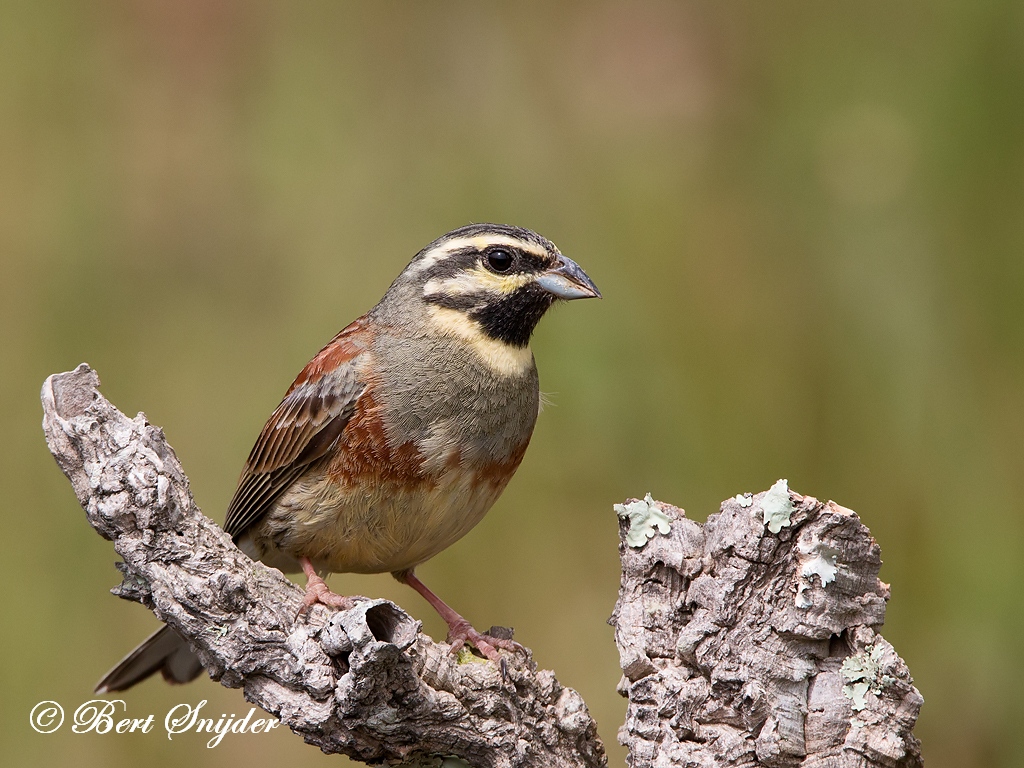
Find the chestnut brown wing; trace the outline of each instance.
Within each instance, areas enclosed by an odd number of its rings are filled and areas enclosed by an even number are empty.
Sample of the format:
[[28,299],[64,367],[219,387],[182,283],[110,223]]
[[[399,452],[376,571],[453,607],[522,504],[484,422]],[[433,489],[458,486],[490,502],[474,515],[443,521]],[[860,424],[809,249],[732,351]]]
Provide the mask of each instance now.
[[356,409],[359,397],[366,388],[359,373],[360,359],[365,352],[364,330],[358,321],[346,328],[304,368],[264,427],[248,458],[226,516],[224,530],[235,539],[267,513],[281,494],[304,473],[311,463],[327,454],[337,442]]

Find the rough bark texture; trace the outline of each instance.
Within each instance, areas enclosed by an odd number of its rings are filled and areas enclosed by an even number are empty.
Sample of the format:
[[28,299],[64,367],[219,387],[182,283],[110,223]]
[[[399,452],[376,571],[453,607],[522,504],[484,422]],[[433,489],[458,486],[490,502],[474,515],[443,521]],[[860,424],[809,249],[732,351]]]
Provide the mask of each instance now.
[[648,499],[619,505],[623,579],[613,618],[623,674],[619,690],[629,701],[627,719],[618,737],[630,750],[629,764],[635,768],[679,766],[706,768],[753,766],[819,768],[878,766],[909,768],[922,765],[919,743],[911,733],[923,701],[903,661],[876,630],[882,623],[890,588],[876,578],[881,564],[879,547],[853,511],[790,492],[782,480],[769,492],[730,499],[703,526],[685,518],[683,510]]
[[74,371],[49,377],[43,387],[44,429],[49,447],[72,484],[92,526],[109,540],[123,560],[123,582],[113,593],[145,605],[191,643],[212,676],[226,686],[242,688],[246,698],[274,715],[309,742],[330,753],[343,753],[360,761],[437,765],[452,755],[478,767],[546,766],[593,767],[606,765],[603,747],[582,697],[521,656],[507,654],[507,676],[494,664],[464,653],[457,657],[419,631],[419,624],[389,601],[371,600],[343,613],[316,606],[305,619],[295,620],[303,592],[279,573],[245,557],[218,526],[200,513],[190,494],[187,478],[161,430],[148,424],[143,414],[131,420],[99,395],[97,375],[84,364]]
[[[179,462],[161,432],[140,414],[131,420],[99,395],[97,374],[85,366],[47,379],[42,391],[46,440],[97,532],[114,543],[124,577],[114,594],[144,604],[191,643],[213,677],[275,715],[312,745],[368,762],[436,767],[453,756],[479,768],[520,766],[595,767],[607,764],[594,722],[580,696],[521,656],[505,655],[507,672],[466,652],[457,657],[421,633],[419,624],[389,601],[371,600],[339,613],[316,606],[305,619],[295,619],[303,592],[279,573],[245,556],[195,505]],[[854,512],[792,493],[782,480],[768,492],[731,498],[702,526],[685,518],[683,510],[646,498],[619,506],[623,576],[613,619],[624,674],[618,690],[630,700],[626,722],[619,733],[633,767],[914,768],[923,764],[912,732],[922,701],[902,660],[876,630],[883,622],[889,587],[878,580],[880,549]]]

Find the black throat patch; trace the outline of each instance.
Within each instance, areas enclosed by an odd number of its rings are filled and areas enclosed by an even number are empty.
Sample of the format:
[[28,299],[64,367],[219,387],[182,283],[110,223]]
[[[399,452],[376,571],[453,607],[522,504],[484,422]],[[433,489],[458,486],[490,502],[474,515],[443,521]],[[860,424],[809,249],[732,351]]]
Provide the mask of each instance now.
[[468,313],[471,318],[479,323],[484,333],[489,337],[516,347],[523,347],[527,346],[535,327],[556,298],[536,284],[531,282],[506,296],[492,298],[486,303],[473,309]]

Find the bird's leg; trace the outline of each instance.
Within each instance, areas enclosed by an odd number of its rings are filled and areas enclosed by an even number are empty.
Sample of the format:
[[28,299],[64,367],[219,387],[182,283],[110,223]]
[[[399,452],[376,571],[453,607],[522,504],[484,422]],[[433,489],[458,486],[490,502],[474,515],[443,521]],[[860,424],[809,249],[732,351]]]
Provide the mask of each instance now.
[[397,580],[410,586],[428,601],[450,628],[447,639],[451,646],[451,652],[455,653],[466,643],[473,645],[487,658],[495,662],[501,662],[501,657],[497,652],[496,647],[511,651],[520,651],[525,653],[525,648],[517,642],[480,633],[473,628],[471,624],[442,600],[417,578],[411,570],[399,571],[392,574]]
[[301,567],[307,578],[307,584],[304,598],[298,613],[302,614],[315,604],[320,603],[330,607],[347,610],[355,605],[355,599],[331,592],[323,579],[316,572],[309,558],[302,557],[300,561]]

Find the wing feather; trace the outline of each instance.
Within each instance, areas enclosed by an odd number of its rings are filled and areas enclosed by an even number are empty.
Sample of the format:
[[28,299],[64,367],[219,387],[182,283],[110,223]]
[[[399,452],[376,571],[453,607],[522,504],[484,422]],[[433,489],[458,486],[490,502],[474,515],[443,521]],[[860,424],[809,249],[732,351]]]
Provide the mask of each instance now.
[[224,526],[226,532],[235,539],[266,514],[283,492],[303,474],[311,463],[328,453],[336,443],[356,409],[359,398],[366,386],[360,373],[360,363],[366,347],[366,328],[358,321],[342,331],[304,368],[264,427],[252,450],[240,477],[237,489],[229,506]]

